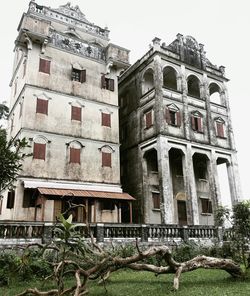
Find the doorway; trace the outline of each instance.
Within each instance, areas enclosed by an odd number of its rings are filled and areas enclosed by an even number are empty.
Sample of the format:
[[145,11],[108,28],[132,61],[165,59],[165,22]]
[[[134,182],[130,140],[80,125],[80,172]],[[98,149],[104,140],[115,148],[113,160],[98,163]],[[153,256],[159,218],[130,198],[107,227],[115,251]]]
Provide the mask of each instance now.
[[177,200],[177,204],[178,218],[178,224],[182,226],[183,225],[187,225],[187,214],[186,201],[181,200]]

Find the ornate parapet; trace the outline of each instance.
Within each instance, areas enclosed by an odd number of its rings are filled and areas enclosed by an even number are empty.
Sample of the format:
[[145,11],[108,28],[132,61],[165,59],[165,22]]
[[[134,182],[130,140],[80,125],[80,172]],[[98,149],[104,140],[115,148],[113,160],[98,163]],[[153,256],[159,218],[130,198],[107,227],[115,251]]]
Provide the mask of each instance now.
[[49,20],[53,20],[65,23],[69,26],[74,26],[87,32],[102,38],[108,40],[109,36],[109,30],[106,28],[102,28],[88,21],[85,16],[81,11],[78,6],[71,6],[70,1],[65,5],[60,6],[59,8],[55,9],[48,7],[39,5],[32,0],[29,5],[28,14],[39,15],[44,17],[42,18],[46,18]]

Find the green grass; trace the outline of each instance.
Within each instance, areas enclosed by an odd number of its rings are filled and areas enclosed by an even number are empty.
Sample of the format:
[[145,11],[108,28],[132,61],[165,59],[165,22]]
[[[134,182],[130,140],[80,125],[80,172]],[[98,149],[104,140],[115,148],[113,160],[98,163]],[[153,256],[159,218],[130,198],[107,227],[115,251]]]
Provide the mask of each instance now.
[[[192,272],[186,273],[181,276],[179,291],[175,292],[172,290],[173,280],[173,275],[162,275],[155,277],[153,273],[142,272],[124,271],[125,270],[113,273],[106,284],[107,294],[102,284],[98,286],[96,282],[89,282],[89,295],[98,296],[104,295],[111,296],[135,296],[161,296],[166,295],[185,296],[200,296],[198,295],[207,296],[231,296],[240,295],[245,296],[250,295],[250,280],[235,280],[229,275],[226,272],[218,270],[197,270]],[[40,289],[42,286],[42,282],[34,281],[29,283],[21,282],[17,283],[13,283],[8,287],[0,288],[0,296],[13,296],[21,292],[28,287],[36,287]],[[49,284],[51,289],[53,287]]]

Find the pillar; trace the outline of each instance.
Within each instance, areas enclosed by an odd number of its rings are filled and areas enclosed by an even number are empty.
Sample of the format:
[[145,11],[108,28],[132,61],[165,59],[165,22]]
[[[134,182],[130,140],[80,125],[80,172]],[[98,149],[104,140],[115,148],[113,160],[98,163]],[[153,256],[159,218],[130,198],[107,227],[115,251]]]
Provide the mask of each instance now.
[[174,208],[173,193],[171,189],[172,188],[171,184],[172,182],[170,174],[169,156],[168,149],[169,151],[167,138],[160,136],[158,136],[157,141],[158,163],[158,169],[160,189],[161,201],[161,222],[164,224],[174,224]]
[[217,157],[214,150],[213,150],[211,154],[211,177],[213,198],[216,203],[216,206],[221,205],[222,205],[222,201],[220,188],[218,172],[217,165]]
[[227,163],[227,168],[229,183],[230,190],[231,196],[231,200],[233,205],[243,199],[241,189],[239,174],[238,169],[238,164],[236,156],[236,153],[231,155],[231,162]]
[[187,145],[186,164],[186,168],[187,184],[187,188],[188,196],[189,194],[191,200],[192,214],[192,221],[193,225],[199,225],[199,211],[197,194],[195,178],[193,165],[192,150],[191,144],[189,144]]

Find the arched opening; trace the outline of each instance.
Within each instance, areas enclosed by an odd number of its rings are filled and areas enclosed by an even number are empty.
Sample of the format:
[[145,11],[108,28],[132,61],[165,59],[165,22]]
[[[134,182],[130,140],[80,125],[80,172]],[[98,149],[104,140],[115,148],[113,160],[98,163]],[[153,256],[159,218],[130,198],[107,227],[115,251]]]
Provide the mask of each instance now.
[[153,71],[152,69],[148,69],[144,74],[143,76],[142,87],[142,95],[146,93],[151,90],[154,86],[154,82]]
[[171,67],[167,66],[169,67],[165,67],[163,71],[163,86],[167,88],[174,89],[172,90],[177,90],[177,74],[175,70]]
[[222,104],[220,92],[221,92],[220,87],[215,83],[211,83],[209,86],[210,102],[218,104]]
[[188,78],[187,82],[188,86],[188,95],[194,96],[200,98],[200,83],[199,79],[195,76],[194,75],[190,75]]

